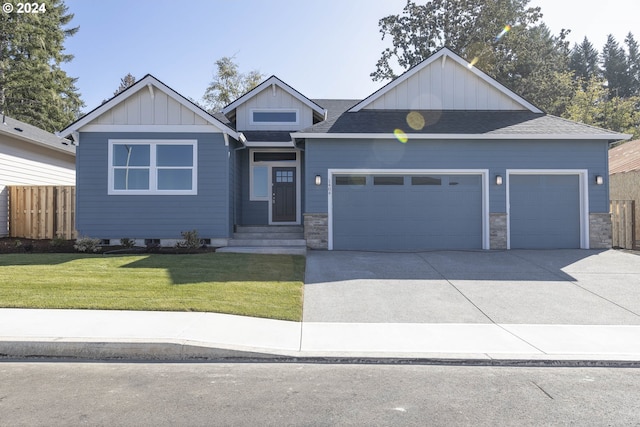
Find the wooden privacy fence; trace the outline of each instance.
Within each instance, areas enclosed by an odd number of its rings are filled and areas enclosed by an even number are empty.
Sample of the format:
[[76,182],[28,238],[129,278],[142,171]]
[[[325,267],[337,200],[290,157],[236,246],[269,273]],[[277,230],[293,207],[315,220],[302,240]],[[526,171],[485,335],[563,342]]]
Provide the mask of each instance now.
[[75,228],[75,186],[10,186],[9,191],[9,237],[37,239],[52,239],[56,237],[67,239],[75,239],[77,235]]
[[612,229],[612,246],[627,249],[634,249],[635,243],[635,202],[632,200],[612,200],[610,205],[611,209]]

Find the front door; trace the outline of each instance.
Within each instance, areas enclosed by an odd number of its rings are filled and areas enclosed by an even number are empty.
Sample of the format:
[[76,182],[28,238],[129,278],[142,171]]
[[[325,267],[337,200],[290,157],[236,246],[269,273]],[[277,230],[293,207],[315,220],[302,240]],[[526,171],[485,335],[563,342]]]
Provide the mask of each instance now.
[[296,167],[272,167],[272,222],[296,222]]

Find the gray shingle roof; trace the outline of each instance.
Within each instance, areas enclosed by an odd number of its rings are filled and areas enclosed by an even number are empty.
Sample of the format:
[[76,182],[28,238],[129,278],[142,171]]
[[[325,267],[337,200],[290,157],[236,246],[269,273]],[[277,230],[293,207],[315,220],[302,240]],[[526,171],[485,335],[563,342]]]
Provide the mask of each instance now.
[[333,118],[345,112],[352,107],[357,104],[361,100],[353,99],[313,99],[314,102],[328,111],[328,119]]
[[[354,113],[347,112],[301,131],[301,133],[314,133],[337,134],[343,133],[392,134],[397,128],[408,134],[459,134],[480,135],[484,134],[509,135],[587,135],[603,137],[607,135],[616,135],[613,132],[560,118],[542,113],[535,113],[527,111],[417,111],[425,122],[424,127],[414,129],[408,123],[407,118],[411,110],[362,110]],[[618,134],[621,140],[625,135]]]
[[5,116],[4,121],[0,122],[0,134],[9,135],[22,140],[26,140],[35,144],[74,155],[76,151],[76,147],[72,144],[70,140],[63,138],[39,128],[12,118]]

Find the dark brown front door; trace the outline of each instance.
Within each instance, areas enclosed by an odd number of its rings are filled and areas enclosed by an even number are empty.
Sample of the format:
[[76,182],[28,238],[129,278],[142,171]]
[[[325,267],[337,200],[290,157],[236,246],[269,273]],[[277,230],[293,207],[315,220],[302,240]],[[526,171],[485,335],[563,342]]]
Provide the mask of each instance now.
[[296,171],[295,167],[272,167],[272,222],[296,222]]

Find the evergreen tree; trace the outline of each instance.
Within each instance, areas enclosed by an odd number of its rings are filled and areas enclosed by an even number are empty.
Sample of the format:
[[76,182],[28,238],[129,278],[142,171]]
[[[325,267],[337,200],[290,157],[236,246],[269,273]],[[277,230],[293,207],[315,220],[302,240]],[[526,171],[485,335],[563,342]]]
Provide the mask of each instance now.
[[135,84],[136,80],[136,79],[131,73],[126,73],[128,74],[121,78],[119,88],[114,92],[114,96],[118,95],[118,94],[134,84]]
[[627,59],[624,51],[615,39],[610,33],[602,50],[601,56],[603,71],[603,76],[607,83],[609,98],[618,97],[627,97],[631,95],[632,91],[630,78],[627,67]]
[[631,86],[630,91],[633,96],[640,95],[640,48],[638,44],[635,40],[633,35],[630,31],[625,39],[625,43],[627,47],[627,70]]
[[[120,84],[118,88],[114,93],[113,95],[114,97],[134,84],[135,84],[136,80],[136,79],[131,73],[127,73],[124,77],[120,79]],[[107,99],[103,99],[102,104],[108,102],[111,98]]]
[[569,67],[574,73],[575,78],[583,83],[583,88],[586,89],[586,82],[595,77],[599,77],[601,75],[601,71],[599,67],[599,52],[589,41],[586,36],[582,42],[582,43],[574,45],[570,55],[570,60]]
[[50,131],[60,130],[77,118],[83,104],[75,84],[77,79],[71,78],[61,68],[61,64],[71,61],[74,56],[64,53],[64,40],[78,32],[79,27],[66,28],[74,16],[68,12],[63,0],[43,0],[46,10],[39,13],[0,13],[0,108],[4,114]]
[[238,70],[238,65],[234,62],[232,57],[223,57],[216,61],[217,70],[213,80],[207,88],[203,97],[205,108],[208,112],[213,113],[219,112],[222,108],[258,85],[264,76],[255,69],[247,74],[240,73]]

